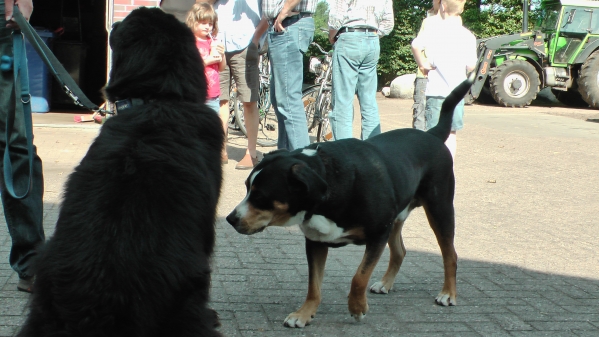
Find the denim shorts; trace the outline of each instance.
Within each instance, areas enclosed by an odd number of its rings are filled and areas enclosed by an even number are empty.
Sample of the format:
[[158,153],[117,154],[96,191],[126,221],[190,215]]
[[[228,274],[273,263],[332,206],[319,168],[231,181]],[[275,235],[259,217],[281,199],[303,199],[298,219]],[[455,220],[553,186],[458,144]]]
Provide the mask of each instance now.
[[[440,115],[441,108],[444,101],[446,97],[435,97],[427,96],[426,99],[425,115],[426,125],[426,129],[429,130],[437,125]],[[464,100],[461,100],[457,105],[454,110],[452,122],[452,126],[451,131],[457,131],[462,129],[464,125],[463,123],[464,107]]]
[[210,108],[213,109],[218,115],[220,108],[220,98],[218,97],[214,98],[209,98],[207,99],[205,104]]

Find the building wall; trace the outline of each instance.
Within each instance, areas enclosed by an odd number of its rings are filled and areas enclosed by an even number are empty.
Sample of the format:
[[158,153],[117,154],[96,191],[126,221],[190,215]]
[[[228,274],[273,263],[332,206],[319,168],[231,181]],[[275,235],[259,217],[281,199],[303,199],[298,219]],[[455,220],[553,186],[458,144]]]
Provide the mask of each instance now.
[[126,17],[131,11],[141,6],[152,7],[158,7],[161,0],[108,0],[113,2],[113,17],[112,22],[120,21]]

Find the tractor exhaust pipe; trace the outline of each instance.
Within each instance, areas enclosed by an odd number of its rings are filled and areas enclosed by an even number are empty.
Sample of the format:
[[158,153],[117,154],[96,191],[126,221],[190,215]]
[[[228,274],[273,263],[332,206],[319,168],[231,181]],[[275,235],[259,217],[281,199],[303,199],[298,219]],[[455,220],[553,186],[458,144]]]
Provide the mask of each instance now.
[[524,33],[528,32],[528,14],[529,4],[529,0],[523,0],[523,18],[522,29],[522,33]]

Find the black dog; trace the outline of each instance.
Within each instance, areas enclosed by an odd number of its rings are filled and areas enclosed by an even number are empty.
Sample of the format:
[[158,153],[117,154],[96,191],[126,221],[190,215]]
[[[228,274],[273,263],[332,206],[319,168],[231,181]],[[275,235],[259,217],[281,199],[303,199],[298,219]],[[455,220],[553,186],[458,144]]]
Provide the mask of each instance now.
[[445,283],[435,302],[444,306],[456,304],[456,279],[457,257],[453,244],[455,224],[453,202],[455,184],[452,157],[444,142],[450,133],[453,110],[472,84],[466,80],[445,100],[438,125],[427,132],[411,129],[390,131],[365,141],[350,139],[312,145],[292,152],[276,151],[268,155],[253,170],[246,181],[247,193],[245,198],[226,219],[241,234],[259,233],[268,226],[284,226],[298,224],[306,237],[306,250],[309,269],[309,286],[306,301],[300,309],[286,317],[285,325],[292,327],[304,327],[314,316],[321,300],[321,287],[328,248],[342,246],[350,243],[366,245],[365,255],[352,281],[348,304],[350,313],[359,321],[368,311],[366,290],[371,275],[388,241],[391,255],[388,269],[382,280],[369,287],[372,293],[386,293],[391,289],[406,252],[400,231],[412,208],[423,206],[441,248],[445,271]]
[[110,37],[113,59],[110,81],[105,90],[109,100],[117,103],[118,115],[107,120],[86,155],[68,179],[54,236],[46,245],[38,260],[31,310],[19,336],[127,337],[142,336],[221,336],[214,328],[216,316],[205,304],[209,301],[210,261],[215,239],[214,223],[222,179],[220,155],[224,137],[220,118],[205,105],[206,85],[203,63],[196,48],[193,33],[173,16],[156,9],[141,8],[133,11],[123,22],[114,26]]

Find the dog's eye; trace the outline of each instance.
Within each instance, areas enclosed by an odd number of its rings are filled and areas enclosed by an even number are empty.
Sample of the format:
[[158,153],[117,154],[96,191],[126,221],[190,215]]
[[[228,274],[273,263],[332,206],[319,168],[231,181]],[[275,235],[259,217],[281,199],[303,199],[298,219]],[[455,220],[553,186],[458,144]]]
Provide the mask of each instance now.
[[272,202],[268,197],[258,190],[258,191],[254,190],[251,194],[250,198],[252,205],[253,205],[258,208],[263,210],[272,209]]

